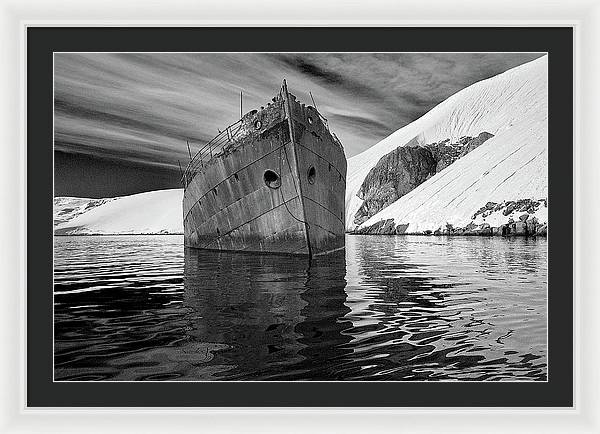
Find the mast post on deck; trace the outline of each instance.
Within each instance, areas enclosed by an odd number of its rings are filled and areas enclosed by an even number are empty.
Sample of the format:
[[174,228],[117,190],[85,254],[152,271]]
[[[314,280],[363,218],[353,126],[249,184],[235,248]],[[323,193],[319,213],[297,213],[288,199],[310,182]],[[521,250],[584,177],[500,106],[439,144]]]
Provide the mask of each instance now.
[[180,173],[181,181],[182,182],[184,186],[186,186],[185,182],[184,173],[181,166],[180,160],[178,160],[178,164]]
[[318,110],[314,99],[311,91],[309,91],[309,94],[311,98],[313,105],[314,108]]

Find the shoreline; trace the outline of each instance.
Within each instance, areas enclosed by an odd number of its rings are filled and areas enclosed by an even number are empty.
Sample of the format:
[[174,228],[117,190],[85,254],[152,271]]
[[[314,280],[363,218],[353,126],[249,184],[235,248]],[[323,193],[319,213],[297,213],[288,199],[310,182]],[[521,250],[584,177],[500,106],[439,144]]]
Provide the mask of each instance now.
[[54,237],[58,237],[81,236],[154,236],[158,235],[162,236],[177,235],[183,236],[183,233],[115,233],[99,234],[101,233],[93,234],[83,234],[53,234]]
[[[541,234],[511,234],[507,235],[483,233],[425,233],[421,232],[396,234],[397,233],[364,233],[353,231],[349,231],[344,234],[355,236],[372,236],[376,235],[387,236],[419,236],[428,237],[432,236],[439,237],[458,237],[462,236],[469,237],[502,237],[506,238],[517,237],[524,237],[537,238],[535,237],[547,238],[547,233]],[[114,233],[110,234],[52,234],[56,237],[87,237],[108,236],[183,236],[183,233],[130,233],[126,234],[122,233]]]
[[[540,220],[535,214],[539,207],[541,201],[522,200],[518,202],[504,202],[500,204],[490,202],[476,212],[466,226],[456,227],[447,222],[444,227],[439,226],[435,229],[428,229],[420,231],[408,231],[411,224],[407,223],[396,224],[395,219],[391,218],[384,219],[372,224],[349,232],[356,234],[401,235],[439,235],[452,236],[456,235],[477,236],[500,236],[504,237],[517,236],[547,236],[548,225],[547,217]],[[500,213],[504,216],[500,219],[497,218]],[[496,213],[496,218],[492,215]]]
[[508,234],[508,235],[484,233],[425,233],[421,232],[396,234],[397,233],[372,233],[350,232],[346,232],[347,235],[358,236],[408,236],[437,237],[490,237],[511,238],[515,237],[540,238],[547,238],[547,233],[541,234]]

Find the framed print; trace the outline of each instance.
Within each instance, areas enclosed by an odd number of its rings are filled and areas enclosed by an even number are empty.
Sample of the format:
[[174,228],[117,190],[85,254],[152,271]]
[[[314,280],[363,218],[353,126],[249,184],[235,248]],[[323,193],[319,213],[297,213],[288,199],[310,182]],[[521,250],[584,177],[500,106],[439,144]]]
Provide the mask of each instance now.
[[[101,384],[120,405],[136,405],[136,382],[178,391],[145,396],[143,401],[166,406],[178,395],[181,405],[471,405],[572,405],[571,339],[551,331],[569,329],[570,315],[552,315],[553,302],[567,307],[572,295],[552,290],[555,282],[572,280],[565,265],[559,275],[552,274],[555,257],[547,239],[549,222],[571,226],[570,199],[548,191],[555,156],[571,150],[561,144],[573,133],[567,120],[572,91],[561,83],[572,81],[572,28],[445,29],[441,28],[152,28],[27,28],[29,72],[53,67],[53,115],[45,125],[53,126],[54,196],[54,240],[53,307],[53,348],[48,399],[78,397],[69,404],[101,405],[100,394],[54,392]],[[32,358],[28,399],[43,405],[41,353]],[[45,81],[28,72],[28,108],[42,111]],[[28,172],[41,176],[42,113],[34,115],[38,121],[27,134],[39,157]],[[449,41],[443,48],[385,45],[367,50],[365,43],[383,44],[389,40]],[[144,46],[166,41],[180,51],[126,46],[142,37]],[[287,41],[298,46],[283,53],[278,45],[258,46],[255,41]],[[487,53],[480,47],[516,40],[523,52],[504,44]],[[29,210],[44,202],[34,197],[38,184],[31,183]],[[186,390],[194,391],[198,386],[207,391],[186,404]],[[108,45],[101,51],[84,48],[96,40]],[[49,58],[40,49],[56,38]],[[28,342],[42,333],[30,324]],[[552,129],[552,118],[564,119],[558,132]],[[467,393],[485,386],[491,393]],[[559,348],[550,361],[551,341]],[[395,396],[397,386],[411,393]],[[561,234],[552,235],[552,242],[561,243]],[[41,297],[27,303],[34,310]],[[45,347],[34,343],[28,353]],[[397,121],[402,128],[383,127]],[[38,246],[41,233],[30,238]]]
[[354,421],[359,414],[415,417],[429,412],[450,423],[464,423],[456,412],[514,414],[526,430],[535,414],[567,421],[577,416],[577,261],[575,240],[577,155],[577,29],[576,25],[293,25],[64,25],[23,23],[23,127],[25,215],[23,310],[24,413],[81,412],[176,412],[193,418],[237,412],[241,420],[259,414],[283,424],[286,415],[327,417],[328,411]]

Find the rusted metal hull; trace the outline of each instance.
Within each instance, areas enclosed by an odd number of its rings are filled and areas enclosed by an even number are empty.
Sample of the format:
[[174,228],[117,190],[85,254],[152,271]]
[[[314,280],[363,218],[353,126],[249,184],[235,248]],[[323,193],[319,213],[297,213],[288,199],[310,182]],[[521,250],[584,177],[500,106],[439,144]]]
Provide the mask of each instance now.
[[186,171],[184,197],[183,201],[185,245],[192,248],[316,256],[344,248],[344,204],[346,169],[346,161],[343,148],[314,108],[305,106],[295,101],[284,86],[283,93],[267,108],[257,112],[251,112],[242,119],[242,133],[236,142],[225,146],[194,173]]

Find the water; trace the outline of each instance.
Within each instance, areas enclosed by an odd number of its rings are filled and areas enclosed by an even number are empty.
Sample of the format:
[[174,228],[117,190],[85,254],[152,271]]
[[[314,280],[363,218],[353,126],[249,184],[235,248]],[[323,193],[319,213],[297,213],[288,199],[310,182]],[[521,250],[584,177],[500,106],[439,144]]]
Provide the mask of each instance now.
[[547,379],[547,243],[545,239],[466,237],[372,236],[346,236],[346,253],[312,262],[293,257],[205,252],[182,248],[182,236],[55,237],[55,380],[386,380],[418,381],[463,380],[543,381]]

